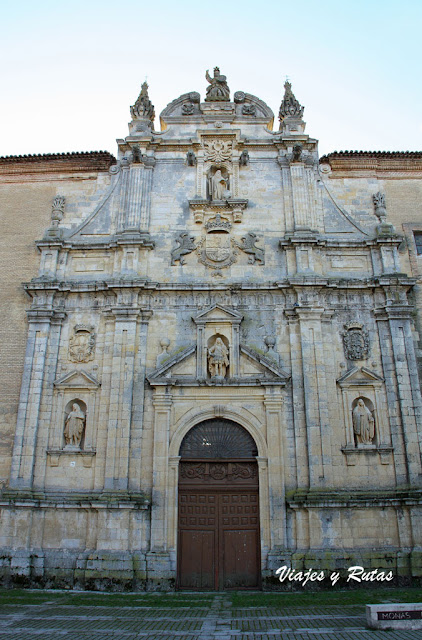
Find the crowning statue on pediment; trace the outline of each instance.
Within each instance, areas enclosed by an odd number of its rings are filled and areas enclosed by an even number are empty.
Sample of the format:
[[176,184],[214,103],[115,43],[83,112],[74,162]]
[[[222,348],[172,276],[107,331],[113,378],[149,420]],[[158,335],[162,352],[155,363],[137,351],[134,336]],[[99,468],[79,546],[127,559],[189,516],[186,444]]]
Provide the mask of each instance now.
[[219,67],[214,67],[214,76],[210,77],[208,69],[206,72],[206,79],[210,84],[206,90],[206,95],[205,102],[211,102],[223,101],[230,102],[230,91],[227,82],[226,76],[220,74],[220,70]]

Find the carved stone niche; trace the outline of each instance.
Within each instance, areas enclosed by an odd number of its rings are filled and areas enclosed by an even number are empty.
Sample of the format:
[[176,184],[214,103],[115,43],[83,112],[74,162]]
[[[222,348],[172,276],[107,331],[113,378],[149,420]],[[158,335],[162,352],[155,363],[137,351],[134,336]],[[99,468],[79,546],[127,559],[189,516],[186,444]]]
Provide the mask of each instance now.
[[[83,456],[83,465],[90,468],[96,452],[94,445],[94,429],[97,397],[100,384],[92,375],[82,370],[75,370],[59,378],[54,382],[54,386],[51,427],[47,452],[50,466],[58,466],[60,455],[76,455]],[[82,426],[82,431],[80,439],[74,436],[75,429]],[[73,421],[69,423],[68,418],[73,409]],[[85,416],[80,418],[83,422],[78,424],[78,414]],[[73,407],[76,403],[77,407]]]
[[[346,457],[347,465],[355,465],[362,454],[374,455],[378,454],[381,464],[390,464],[392,460],[392,449],[384,416],[387,416],[384,380],[378,374],[364,367],[359,368],[353,367],[336,381],[341,390],[342,401],[345,426],[345,434],[346,446],[341,448]],[[357,435],[359,422],[369,431],[361,437]],[[359,408],[362,418],[358,418]],[[373,434],[371,438],[371,430],[373,430]]]
[[[197,378],[203,380],[211,378],[211,380],[222,381],[226,378],[239,376],[239,329],[244,316],[217,304],[192,318],[197,327]],[[217,358],[222,361],[222,366],[215,366]]]

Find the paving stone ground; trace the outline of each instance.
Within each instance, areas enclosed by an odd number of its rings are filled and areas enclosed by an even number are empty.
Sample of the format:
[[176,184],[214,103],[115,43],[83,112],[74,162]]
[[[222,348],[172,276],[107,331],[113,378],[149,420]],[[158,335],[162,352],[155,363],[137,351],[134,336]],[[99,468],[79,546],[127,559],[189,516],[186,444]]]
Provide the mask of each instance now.
[[186,607],[110,606],[63,605],[55,602],[39,604],[0,604],[0,640],[205,640],[379,640],[422,640],[422,631],[372,631],[365,628],[365,605],[353,605],[273,608],[269,607],[232,607],[229,595],[219,594],[211,597],[210,602],[195,608]]

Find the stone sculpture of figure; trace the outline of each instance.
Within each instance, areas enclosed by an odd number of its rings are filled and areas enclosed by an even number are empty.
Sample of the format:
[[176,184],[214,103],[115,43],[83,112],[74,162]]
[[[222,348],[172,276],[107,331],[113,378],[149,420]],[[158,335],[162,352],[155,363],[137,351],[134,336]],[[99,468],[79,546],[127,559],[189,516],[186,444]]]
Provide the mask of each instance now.
[[210,373],[212,377],[225,377],[227,368],[229,363],[228,350],[223,341],[219,336],[212,347],[208,349],[208,365]]
[[206,96],[205,101],[211,102],[218,101],[230,101],[230,91],[227,82],[226,76],[220,75],[220,71],[218,67],[214,67],[214,76],[212,79],[207,69],[206,74],[206,78],[210,85],[206,90]]
[[65,425],[64,434],[66,445],[77,447],[79,447],[81,442],[85,421],[85,415],[78,403],[73,403],[72,408],[66,420]]
[[362,398],[359,398],[358,402],[353,411],[353,426],[358,444],[371,444],[375,434],[375,424],[374,419],[370,411],[365,404]]
[[212,200],[223,200],[225,196],[227,189],[227,181],[222,174],[221,170],[219,168],[215,173],[211,180],[212,192]]

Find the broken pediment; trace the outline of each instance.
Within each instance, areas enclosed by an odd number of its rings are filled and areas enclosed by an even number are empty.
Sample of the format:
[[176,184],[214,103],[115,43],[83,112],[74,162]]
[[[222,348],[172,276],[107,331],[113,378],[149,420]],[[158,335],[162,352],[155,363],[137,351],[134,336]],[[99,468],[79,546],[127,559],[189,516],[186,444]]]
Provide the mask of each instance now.
[[351,386],[377,386],[383,383],[384,379],[375,372],[364,367],[359,368],[357,367],[353,367],[340,377],[337,380],[337,384],[342,387]]
[[55,380],[54,385],[56,388],[65,389],[99,389],[100,383],[95,377],[83,370],[74,370]]
[[172,374],[176,372],[176,370],[180,365],[182,372],[190,360],[191,360],[194,365],[192,372],[193,377],[195,374],[195,367],[193,355],[196,350],[196,345],[192,345],[177,351],[175,354],[171,355],[146,377],[151,384],[155,382],[164,381],[172,376]]
[[243,126],[247,124],[256,124],[263,125],[272,130],[274,119],[274,114],[267,104],[257,97],[246,92],[240,91],[234,92],[233,101],[202,101],[199,92],[192,91],[181,95],[167,105],[160,115],[160,125],[163,132],[172,124],[204,123],[211,118],[212,122],[218,116],[226,121],[241,121]]
[[267,380],[272,378],[275,380],[286,383],[290,376],[278,366],[278,364],[271,359],[262,354],[255,349],[244,344],[240,344],[240,367],[241,375],[251,376],[252,377],[257,375],[264,376]]
[[[224,375],[212,375],[212,371],[209,366],[209,354],[212,349],[208,349],[208,358],[203,358],[203,354],[197,350],[196,345],[191,345],[169,357],[162,365],[146,376],[151,385],[197,386],[207,384],[225,384],[235,386],[274,384],[284,386],[289,378],[288,374],[269,358],[246,345],[240,345],[237,354],[227,348],[227,366]],[[229,367],[231,359],[238,362],[237,375],[232,375],[233,368]],[[205,372],[201,365],[205,360],[207,366]]]

